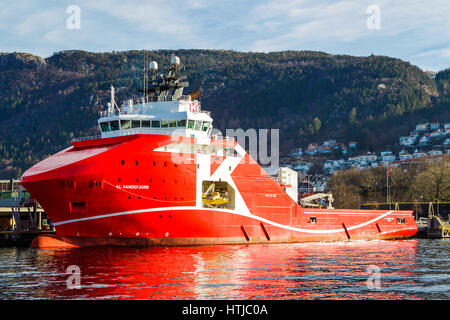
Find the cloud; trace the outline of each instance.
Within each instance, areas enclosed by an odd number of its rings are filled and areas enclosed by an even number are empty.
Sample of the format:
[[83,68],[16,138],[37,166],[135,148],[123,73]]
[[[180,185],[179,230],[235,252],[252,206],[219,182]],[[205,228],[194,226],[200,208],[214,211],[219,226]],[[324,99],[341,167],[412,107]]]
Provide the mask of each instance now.
[[[104,51],[138,49],[172,49],[185,48],[230,49],[246,51],[314,50],[355,55],[368,55],[372,53],[397,57],[423,65],[429,65],[427,58],[437,69],[448,65],[448,53],[450,34],[450,0],[431,0],[427,1],[413,0],[268,0],[259,1],[225,0],[114,0],[40,1],[22,0],[15,2],[1,2],[0,7],[0,31],[2,35],[0,50],[9,51],[19,50],[48,55],[55,51],[67,49],[79,49],[93,51]],[[66,26],[66,7],[76,3],[81,9],[81,30],[68,30]],[[365,11],[372,4],[380,7],[381,30],[368,30],[366,23],[369,16]]]

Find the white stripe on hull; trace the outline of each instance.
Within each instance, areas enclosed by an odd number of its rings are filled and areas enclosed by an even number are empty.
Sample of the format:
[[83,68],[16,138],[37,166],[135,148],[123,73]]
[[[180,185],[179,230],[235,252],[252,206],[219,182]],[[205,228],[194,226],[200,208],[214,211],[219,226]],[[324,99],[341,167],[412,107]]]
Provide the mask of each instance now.
[[[242,214],[229,209],[219,209],[203,208],[184,206],[179,206],[176,207],[151,208],[138,210],[120,212],[108,214],[63,221],[54,223],[54,226],[57,226],[72,223],[99,219],[125,215],[149,212],[179,211],[183,210],[206,211],[212,211],[230,213],[250,218],[284,229],[297,232],[317,234],[345,232],[344,228],[319,230],[298,228],[281,224],[250,214]],[[375,218],[354,226],[347,227],[347,231],[358,229],[375,222],[389,215],[395,211],[391,210]],[[310,213],[318,213],[316,212],[307,212]]]

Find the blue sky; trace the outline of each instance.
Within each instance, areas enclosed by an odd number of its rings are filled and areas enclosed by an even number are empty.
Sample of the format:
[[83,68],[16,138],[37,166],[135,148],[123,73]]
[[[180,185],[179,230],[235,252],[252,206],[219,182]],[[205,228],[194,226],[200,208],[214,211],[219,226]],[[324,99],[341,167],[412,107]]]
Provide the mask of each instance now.
[[[427,70],[437,71],[450,67],[450,0],[361,0],[357,1],[307,0],[262,1],[230,0],[126,0],[57,0],[25,0],[9,1],[3,0],[0,4],[0,52],[28,52],[47,57],[60,50],[78,49],[96,52],[149,49],[230,49],[240,51],[264,52],[288,50],[316,50],[334,54],[365,56],[372,54],[400,58]],[[73,4],[80,9],[80,29],[69,29],[66,21],[72,17],[66,10]],[[374,6],[379,9],[379,16],[367,9]],[[373,28],[374,24],[368,24],[368,20],[377,22],[378,28]]]

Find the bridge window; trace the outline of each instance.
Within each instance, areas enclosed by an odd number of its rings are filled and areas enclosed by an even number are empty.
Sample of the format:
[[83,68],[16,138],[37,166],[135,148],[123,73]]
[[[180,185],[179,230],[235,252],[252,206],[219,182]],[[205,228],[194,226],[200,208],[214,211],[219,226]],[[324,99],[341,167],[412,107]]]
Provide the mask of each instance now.
[[175,120],[169,120],[169,127],[176,127],[177,125],[177,121]]
[[130,129],[131,127],[131,120],[121,120],[121,129]]
[[167,120],[162,120],[161,123],[161,127],[169,127],[169,121]]
[[178,120],[177,123],[178,127],[186,127],[186,120],[184,119],[182,120]]
[[187,128],[190,129],[194,129],[194,127],[195,121],[193,120],[188,120],[188,124]]
[[210,123],[205,121],[204,120],[202,127],[202,131],[207,131],[209,127]]
[[120,129],[119,125],[119,121],[117,120],[113,120],[115,121],[111,121],[110,124],[111,131],[115,131]]
[[161,125],[160,121],[152,121],[152,128],[159,128]]
[[200,130],[202,125],[202,121],[195,120],[197,121],[195,121],[194,130]]
[[147,128],[150,127],[150,121],[148,120],[142,120],[142,126],[143,128]]
[[110,130],[109,123],[107,122],[102,122],[100,123],[101,129],[101,131],[104,132],[109,132]]
[[132,120],[131,127],[134,128],[140,128],[141,124],[140,125],[140,120]]

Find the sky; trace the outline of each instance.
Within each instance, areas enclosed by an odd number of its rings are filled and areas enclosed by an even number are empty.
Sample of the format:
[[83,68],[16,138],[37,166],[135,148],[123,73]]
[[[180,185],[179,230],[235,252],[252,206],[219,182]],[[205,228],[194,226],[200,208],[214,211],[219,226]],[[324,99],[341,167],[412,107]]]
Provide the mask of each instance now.
[[0,52],[26,52],[49,58],[54,52],[76,49],[97,52],[104,52],[149,49],[228,49],[246,52],[265,52],[291,50],[311,50],[358,56],[379,55],[394,57],[410,62],[425,70],[439,71],[450,67],[450,0],[355,0],[351,1],[321,0],[183,0],[31,0],[20,0],[12,1],[0,0]]

